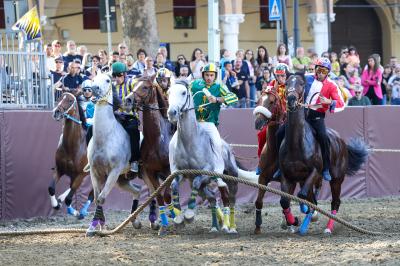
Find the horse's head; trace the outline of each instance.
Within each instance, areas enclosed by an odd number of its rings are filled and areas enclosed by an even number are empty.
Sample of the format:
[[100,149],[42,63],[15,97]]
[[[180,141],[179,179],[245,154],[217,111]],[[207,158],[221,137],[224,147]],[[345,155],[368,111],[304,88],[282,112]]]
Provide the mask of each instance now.
[[176,81],[176,83],[173,83],[170,88],[168,92],[168,100],[169,104],[168,113],[167,111],[169,121],[175,123],[178,121],[181,114],[189,109],[191,101],[191,97],[190,92],[188,88],[188,84],[186,82],[182,81]]
[[63,93],[58,104],[53,110],[53,118],[58,121],[64,118],[65,114],[71,115],[72,116],[79,111],[78,110],[78,109],[76,97],[73,94],[66,92],[64,93]]
[[96,76],[93,81],[92,86],[93,95],[99,99],[104,98],[105,98],[109,95],[112,94],[112,82],[111,78],[112,77],[107,74],[102,73],[97,75]]
[[286,89],[285,93],[287,102],[287,111],[292,112],[292,111],[296,111],[301,105],[304,101],[304,91],[305,81],[304,76],[299,74],[294,74],[296,75],[291,75],[286,82]]
[[153,84],[154,77],[140,77],[135,85],[133,92],[128,95],[125,100],[127,105],[131,105],[135,103],[136,103],[143,106],[144,105],[149,105],[155,103],[155,96]]
[[276,122],[278,123],[282,121],[283,115],[282,99],[279,96],[276,91],[272,89],[267,89],[269,90],[264,91],[261,98],[259,100],[256,108],[254,109],[253,114],[255,117],[255,128],[260,131],[264,126],[270,122]]

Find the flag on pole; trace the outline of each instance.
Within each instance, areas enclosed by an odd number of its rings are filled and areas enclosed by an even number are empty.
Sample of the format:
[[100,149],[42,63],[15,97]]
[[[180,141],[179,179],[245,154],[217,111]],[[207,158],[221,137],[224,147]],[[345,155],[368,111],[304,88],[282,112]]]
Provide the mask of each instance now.
[[22,17],[18,20],[12,28],[14,30],[22,30],[27,36],[27,40],[33,40],[39,38],[41,38],[41,32],[40,21],[37,10],[36,6],[30,10]]

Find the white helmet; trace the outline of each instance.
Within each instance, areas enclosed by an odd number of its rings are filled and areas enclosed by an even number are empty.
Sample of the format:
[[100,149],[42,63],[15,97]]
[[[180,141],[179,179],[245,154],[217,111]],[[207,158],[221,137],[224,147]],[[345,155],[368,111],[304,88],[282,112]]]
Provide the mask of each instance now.
[[92,86],[92,80],[88,79],[86,80],[84,80],[82,84],[82,89],[86,88],[90,88],[91,90]]

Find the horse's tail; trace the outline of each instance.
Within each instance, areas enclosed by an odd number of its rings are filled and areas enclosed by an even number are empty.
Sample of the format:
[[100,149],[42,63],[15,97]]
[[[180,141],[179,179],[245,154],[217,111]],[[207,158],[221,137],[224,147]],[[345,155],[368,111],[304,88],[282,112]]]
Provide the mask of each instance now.
[[255,172],[251,171],[249,171],[237,160],[236,159],[236,163],[238,167],[238,177],[254,183],[258,183],[258,176]]
[[348,155],[348,164],[346,172],[347,175],[351,176],[355,174],[361,167],[366,161],[369,154],[367,144],[360,138],[353,138],[348,141],[347,145]]

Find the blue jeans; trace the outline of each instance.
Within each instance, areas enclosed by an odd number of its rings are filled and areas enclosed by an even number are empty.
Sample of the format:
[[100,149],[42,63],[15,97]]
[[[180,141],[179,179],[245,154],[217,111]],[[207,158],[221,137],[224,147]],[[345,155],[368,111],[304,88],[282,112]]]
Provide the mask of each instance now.
[[400,105],[400,98],[392,98],[391,101],[391,105]]
[[244,97],[242,99],[241,97],[235,105],[235,108],[246,108],[246,98]]
[[253,108],[255,107],[256,93],[256,89],[255,84],[251,84],[250,87],[250,107]]

